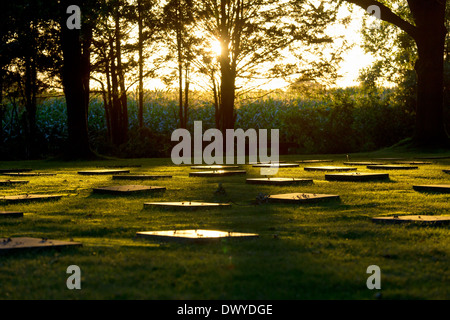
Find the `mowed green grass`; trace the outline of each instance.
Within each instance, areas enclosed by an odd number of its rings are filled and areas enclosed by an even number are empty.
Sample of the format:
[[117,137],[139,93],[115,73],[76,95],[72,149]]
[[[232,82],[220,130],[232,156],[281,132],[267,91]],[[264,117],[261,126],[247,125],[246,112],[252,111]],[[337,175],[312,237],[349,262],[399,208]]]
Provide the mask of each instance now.
[[[0,203],[0,210],[18,210],[24,212],[24,219],[0,219],[0,237],[41,237],[82,242],[82,247],[54,251],[26,252],[0,256],[0,285],[2,299],[374,299],[450,299],[450,226],[428,227],[413,225],[380,225],[372,222],[371,217],[395,214],[450,215],[450,196],[445,194],[427,194],[412,190],[414,184],[450,184],[450,176],[441,170],[450,167],[450,159],[434,160],[432,165],[420,165],[419,170],[389,171],[391,181],[363,183],[325,181],[325,172],[306,172],[303,167],[315,164],[302,164],[297,168],[281,168],[277,177],[314,178],[314,184],[307,186],[262,186],[245,184],[245,177],[259,177],[259,169],[246,165],[247,175],[217,178],[189,178],[190,166],[174,166],[170,159],[136,159],[85,162],[28,161],[20,162],[0,162],[0,168],[32,167],[36,172],[55,172],[56,176],[26,177],[30,184],[11,187],[0,187],[0,196],[31,193],[56,193],[65,195],[61,200],[23,204]],[[169,229],[214,229],[228,231],[259,233],[259,238],[251,240],[230,240],[207,244],[164,243],[135,238],[136,232]],[[276,204],[254,204],[258,194],[278,194],[293,192],[339,194],[341,202],[304,205]],[[111,176],[82,176],[76,172],[110,165],[142,165],[137,168],[128,168],[134,174],[173,174],[173,179],[146,181],[112,180]],[[144,201],[186,201],[232,202],[232,208],[194,211],[179,211],[144,209]],[[153,195],[112,196],[92,194],[92,188],[118,184],[141,184],[167,187],[167,191]],[[369,290],[366,285],[367,267],[377,264],[381,270],[381,290]],[[81,290],[68,290],[66,268],[77,264],[81,270]],[[336,162],[316,165],[341,165],[346,159],[345,155],[287,156],[282,159],[288,161],[319,158],[332,158]],[[351,161],[369,160],[373,157],[416,157],[420,154],[378,154],[352,154]],[[227,192],[226,196],[215,194],[219,181]],[[362,166],[358,166],[358,171],[376,172]]]

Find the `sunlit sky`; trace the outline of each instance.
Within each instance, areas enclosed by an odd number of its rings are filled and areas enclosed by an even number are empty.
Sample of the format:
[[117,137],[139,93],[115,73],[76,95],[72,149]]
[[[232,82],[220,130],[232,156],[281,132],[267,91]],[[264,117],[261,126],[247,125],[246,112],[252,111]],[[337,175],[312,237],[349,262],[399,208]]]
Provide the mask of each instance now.
[[[362,9],[356,6],[351,15],[352,18],[349,25],[346,27],[339,25],[336,26],[331,30],[333,34],[343,34],[347,42],[355,45],[343,55],[344,61],[340,64],[339,73],[340,77],[336,82],[336,87],[342,87],[355,86],[359,85],[358,77],[361,69],[369,66],[373,61],[372,56],[365,54],[360,45],[362,42],[360,30],[362,25],[362,17],[367,13]],[[281,80],[275,80],[269,83],[261,83],[260,89],[273,89],[286,87],[288,84]],[[145,86],[148,89],[164,89],[165,85],[159,80],[146,79]],[[194,80],[195,83],[191,83],[191,89],[205,89],[205,83],[198,82]],[[219,55],[220,52],[220,43],[211,42],[212,51]],[[349,11],[344,7],[341,11],[342,16],[346,16],[350,15]]]

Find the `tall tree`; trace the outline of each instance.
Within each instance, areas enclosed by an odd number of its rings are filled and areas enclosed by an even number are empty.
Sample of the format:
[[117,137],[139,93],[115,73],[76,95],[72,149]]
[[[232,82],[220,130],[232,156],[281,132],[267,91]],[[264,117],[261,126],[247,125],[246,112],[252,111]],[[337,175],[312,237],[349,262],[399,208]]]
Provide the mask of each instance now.
[[[62,80],[67,107],[68,127],[68,144],[66,150],[66,155],[71,158],[92,158],[93,154],[89,146],[88,128],[87,121],[88,107],[90,88],[89,90],[90,67],[90,49],[92,38],[92,24],[94,20],[93,13],[94,3],[90,0],[60,0],[60,7],[61,47],[63,55]],[[84,10],[83,15],[84,18],[81,24],[81,29],[69,29],[67,25],[68,14],[66,9],[71,5],[76,5]]]
[[200,2],[199,20],[208,36],[219,42],[221,47],[221,52],[218,59],[220,79],[218,91],[219,95],[217,112],[219,113],[218,122],[219,129],[223,131],[234,128],[236,118],[235,109],[235,102],[237,94],[238,80],[253,80],[259,78],[273,78],[302,73],[299,61],[279,63],[285,58],[287,48],[299,52],[306,52],[309,46],[332,42],[331,38],[324,33],[327,26],[334,20],[336,16],[333,3],[329,8],[320,4],[316,5],[307,1],[255,0],[212,0]]
[[195,57],[195,45],[199,42],[199,38],[194,35],[195,15],[196,6],[192,0],[169,0],[164,7],[163,23],[164,27],[163,30],[166,36],[165,41],[170,53],[166,57],[167,61],[176,60],[176,77],[178,80],[178,99],[179,107],[178,111],[179,123],[180,128],[187,128],[189,104],[189,95],[192,67]]
[[417,94],[416,117],[415,134],[413,138],[414,143],[419,146],[450,146],[450,140],[444,122],[444,52],[447,29],[445,23],[447,0],[406,0],[412,16],[412,21],[395,13],[394,7],[388,5],[386,1],[364,0],[345,0],[357,5],[365,10],[371,6],[376,6],[380,9],[381,19],[398,27],[412,38],[417,46],[418,58],[415,64],[415,70],[417,74]]
[[4,88],[8,87],[8,94],[18,97],[25,110],[23,114],[23,130],[25,134],[25,157],[30,158],[38,157],[40,153],[38,141],[39,134],[36,123],[36,118],[38,95],[50,87],[50,81],[43,81],[43,79],[51,77],[54,72],[59,66],[59,56],[55,49],[55,43],[57,39],[54,32],[56,28],[52,23],[52,5],[48,5],[45,1],[27,1],[19,0],[15,2],[3,4],[2,9],[3,21],[8,22],[2,27],[1,62],[1,86]]

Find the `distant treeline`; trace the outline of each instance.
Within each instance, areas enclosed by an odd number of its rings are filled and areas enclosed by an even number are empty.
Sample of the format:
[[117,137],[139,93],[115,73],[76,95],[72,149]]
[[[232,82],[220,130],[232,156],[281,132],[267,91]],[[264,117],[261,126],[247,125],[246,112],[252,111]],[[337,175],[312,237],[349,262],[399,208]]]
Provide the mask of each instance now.
[[[378,91],[350,88],[338,89],[302,97],[294,92],[273,94],[254,100],[242,100],[236,111],[236,128],[249,129],[280,129],[281,153],[339,153],[369,151],[392,145],[400,140],[411,136],[414,125],[414,111],[404,101],[397,90],[389,89]],[[97,153],[123,157],[169,157],[172,146],[171,134],[178,126],[178,103],[172,94],[157,92],[147,92],[143,111],[144,127],[140,128],[137,113],[138,104],[134,95],[129,95],[128,100],[129,132],[127,141],[119,146],[112,144],[108,138],[105,110],[101,96],[92,95],[88,115],[88,122],[90,145]],[[38,105],[36,118],[37,126],[36,140],[39,146],[40,158],[59,154],[63,150],[67,136],[67,116],[64,96],[42,100]],[[23,125],[25,109],[17,105],[8,104],[5,113],[0,151],[2,160],[25,158],[27,153]],[[193,130],[193,121],[202,121],[203,130],[215,127],[215,110],[213,104],[199,97],[192,99],[187,129]]]

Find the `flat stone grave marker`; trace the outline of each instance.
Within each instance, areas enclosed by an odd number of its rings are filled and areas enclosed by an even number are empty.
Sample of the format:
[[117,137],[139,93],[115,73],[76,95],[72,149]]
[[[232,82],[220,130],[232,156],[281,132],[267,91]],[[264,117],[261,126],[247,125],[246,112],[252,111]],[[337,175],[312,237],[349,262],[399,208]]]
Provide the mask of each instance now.
[[63,196],[61,195],[57,195],[37,194],[27,194],[25,195],[5,196],[0,197],[0,201],[13,202],[19,202],[38,201],[54,200],[58,200]]
[[431,156],[427,157],[417,157],[413,159],[424,160],[433,160],[446,159],[450,159],[450,156]]
[[227,203],[209,203],[205,202],[187,201],[182,202],[150,202],[144,203],[144,208],[151,208],[174,209],[181,209],[183,210],[187,209],[194,210],[198,209],[219,208],[224,208],[231,207],[231,204]]
[[106,169],[108,170],[90,170],[78,171],[78,174],[83,175],[104,175],[117,174],[126,173],[130,173],[130,170],[124,170],[126,169],[118,170],[112,170]]
[[297,163],[321,163],[332,162],[335,160],[329,159],[319,159],[315,160],[304,160],[294,161]]
[[155,231],[151,231],[137,232],[136,237],[149,239],[157,241],[174,241],[179,242],[190,243],[211,242],[218,241],[222,239],[253,239],[258,237],[258,234],[250,233],[226,232],[227,231],[212,230],[192,229],[190,230],[177,230]]
[[138,168],[143,166],[139,165],[108,165],[110,166],[106,165],[108,166],[97,166],[97,168],[112,168],[116,169],[125,168]]
[[363,162],[355,162],[349,161],[351,162],[345,162],[342,164],[347,165],[355,166],[362,165],[360,166],[375,165],[383,165],[383,163],[377,162],[361,161]]
[[329,181],[338,181],[357,182],[361,181],[362,182],[369,181],[384,180],[389,179],[389,174],[385,173],[365,173],[353,172],[351,173],[327,174],[325,175],[325,179]]
[[443,172],[449,174],[450,174],[450,170],[446,169],[444,169]]
[[396,224],[403,223],[415,223],[429,225],[441,225],[450,223],[450,216],[443,216],[421,215],[407,215],[401,216],[396,215],[388,217],[375,217],[371,220],[376,223]]
[[6,186],[18,184],[26,184],[30,182],[26,180],[0,180],[0,186]]
[[222,165],[207,165],[203,166],[191,166],[191,169],[204,170],[215,170],[232,169],[238,169],[239,167],[240,166]]
[[10,169],[0,169],[0,173],[13,173],[28,172],[33,170],[30,168],[14,168]]
[[26,237],[16,237],[14,238],[0,238],[0,253],[9,253],[23,251],[27,249],[57,249],[69,247],[78,247],[83,245],[79,242],[69,241],[51,240],[47,239]]
[[209,171],[193,172],[189,173],[189,176],[196,177],[205,177],[224,176],[241,175],[245,175],[247,171],[243,170],[216,170],[214,171]]
[[111,178],[114,180],[152,180],[163,179],[172,178],[172,176],[170,175],[147,175],[143,174],[145,175],[115,175]]
[[396,165],[370,165],[366,167],[369,169],[374,169],[395,170],[411,170],[418,169],[418,166],[397,165]]
[[432,162],[422,161],[397,161],[393,163],[395,164],[399,164],[414,165],[425,165],[432,164]]
[[444,184],[440,185],[414,185],[413,188],[416,191],[422,192],[441,193],[450,193],[450,184]]
[[386,158],[375,158],[372,160],[383,161],[405,161],[408,159],[404,158],[388,157]]
[[263,164],[255,164],[251,165],[254,167],[271,168],[280,168],[295,167],[299,167],[299,164],[291,163],[265,163],[267,164],[261,163]]
[[0,218],[19,218],[23,217],[23,212],[15,211],[0,211]]
[[285,163],[285,161],[265,161],[261,162],[248,162],[249,165],[262,164],[270,164],[281,163]]
[[246,183],[251,184],[272,185],[296,185],[300,184],[304,185],[313,183],[313,180],[311,179],[288,178],[280,178],[276,177],[272,178],[266,177],[268,178],[250,178],[246,179]]
[[47,173],[29,172],[17,172],[13,173],[3,173],[3,175],[11,176],[16,177],[22,177],[39,176],[55,176],[58,174],[54,173]]
[[290,193],[286,194],[271,195],[268,197],[268,201],[274,203],[312,203],[330,200],[338,200],[340,199],[339,195],[322,194],[304,193]]
[[151,193],[160,191],[164,191],[167,189],[164,187],[154,186],[132,185],[122,185],[120,186],[111,186],[107,187],[93,188],[93,192],[99,194],[106,194],[121,195],[128,194],[147,193]]
[[354,171],[358,169],[356,168],[350,167],[346,167],[328,166],[321,166],[317,167],[305,167],[304,170],[307,171]]

